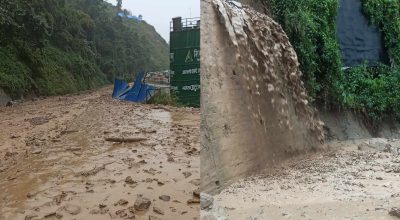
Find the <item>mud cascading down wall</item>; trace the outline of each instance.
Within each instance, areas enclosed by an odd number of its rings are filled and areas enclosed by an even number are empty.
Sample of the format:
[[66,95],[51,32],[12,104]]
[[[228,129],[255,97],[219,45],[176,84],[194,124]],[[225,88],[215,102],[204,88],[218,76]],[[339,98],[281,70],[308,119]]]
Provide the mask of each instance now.
[[304,86],[300,78],[301,74],[296,54],[280,25],[268,17],[238,3],[215,0],[202,1],[201,51],[202,85],[201,103],[202,107],[201,141],[202,145],[201,154],[201,187],[204,192],[215,193],[234,180],[254,174],[261,173],[272,165],[287,157],[298,153],[320,148],[324,138],[322,130],[323,123],[316,117],[314,109],[309,106]]

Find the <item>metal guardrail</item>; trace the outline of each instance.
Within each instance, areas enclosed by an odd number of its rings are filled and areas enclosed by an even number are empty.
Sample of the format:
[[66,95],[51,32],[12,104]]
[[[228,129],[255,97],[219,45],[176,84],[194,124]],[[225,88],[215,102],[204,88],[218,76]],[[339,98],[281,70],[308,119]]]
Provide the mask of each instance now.
[[199,17],[191,18],[187,18],[183,19],[179,17],[175,18],[172,19],[174,20],[170,22],[170,31],[172,32],[185,30],[190,29],[199,29],[200,27],[200,19]]

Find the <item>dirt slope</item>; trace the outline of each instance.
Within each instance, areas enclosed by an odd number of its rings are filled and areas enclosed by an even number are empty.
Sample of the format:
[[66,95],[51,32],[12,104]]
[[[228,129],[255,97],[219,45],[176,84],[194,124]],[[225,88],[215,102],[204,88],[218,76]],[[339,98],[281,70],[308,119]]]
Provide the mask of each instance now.
[[319,148],[323,140],[322,124],[315,115],[315,111],[308,105],[306,93],[300,78],[301,74],[296,54],[282,28],[270,18],[238,3],[219,0],[204,0],[202,4],[202,25],[201,29],[202,49],[202,122],[201,135],[202,151],[201,155],[202,167],[201,171],[202,183],[201,189],[207,192],[215,192],[223,188],[226,184],[239,178],[260,172],[290,155],[296,155],[301,152]]
[[[141,105],[111,100],[111,88],[106,88],[99,91],[82,95],[57,97],[24,103],[11,108],[0,108],[0,219],[83,219],[146,219],[179,219],[198,219],[199,211],[198,203],[187,204],[188,200],[199,201],[192,193],[199,187],[200,170],[199,149],[199,112],[195,109],[181,109],[169,107],[170,110],[149,105]],[[114,143],[105,141],[105,137],[143,137],[148,139],[139,143]],[[135,210],[134,204],[139,197],[148,198],[152,204],[144,211]],[[142,199],[142,207],[146,205],[146,201]]]

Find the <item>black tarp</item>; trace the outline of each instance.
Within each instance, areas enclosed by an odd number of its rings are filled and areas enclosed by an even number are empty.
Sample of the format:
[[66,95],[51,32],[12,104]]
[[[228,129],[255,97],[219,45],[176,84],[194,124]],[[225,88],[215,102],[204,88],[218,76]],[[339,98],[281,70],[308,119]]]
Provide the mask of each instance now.
[[337,29],[339,41],[341,49],[343,63],[345,67],[352,67],[360,65],[365,61],[368,61],[369,65],[373,66],[379,63],[386,63],[386,54],[383,42],[383,38],[382,34],[376,26],[372,25],[363,13],[363,8],[361,0],[340,0],[340,6],[337,18]]

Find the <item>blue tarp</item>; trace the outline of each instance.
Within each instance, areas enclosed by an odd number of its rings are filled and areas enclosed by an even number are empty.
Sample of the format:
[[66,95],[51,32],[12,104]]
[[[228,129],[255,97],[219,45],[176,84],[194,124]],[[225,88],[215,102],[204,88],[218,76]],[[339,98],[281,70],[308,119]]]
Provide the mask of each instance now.
[[155,94],[156,90],[157,89],[153,86],[149,85],[142,82],[145,74],[141,72],[137,74],[133,87],[129,87],[128,83],[124,81],[119,79],[115,79],[114,88],[113,92],[112,97],[116,99],[134,102],[137,102],[142,103],[147,101]]
[[143,19],[141,15],[137,16],[131,15],[127,15],[123,12],[120,12],[116,14],[120,17],[125,17],[129,19],[132,19],[138,21],[142,21]]
[[363,12],[363,5],[362,0],[340,0],[340,5],[337,17],[337,32],[341,50],[343,63],[345,67],[353,67],[358,66],[364,63],[364,61],[368,61],[368,65],[375,66],[381,63],[387,63],[387,52],[384,46],[383,36],[378,27],[370,23],[370,22]]

